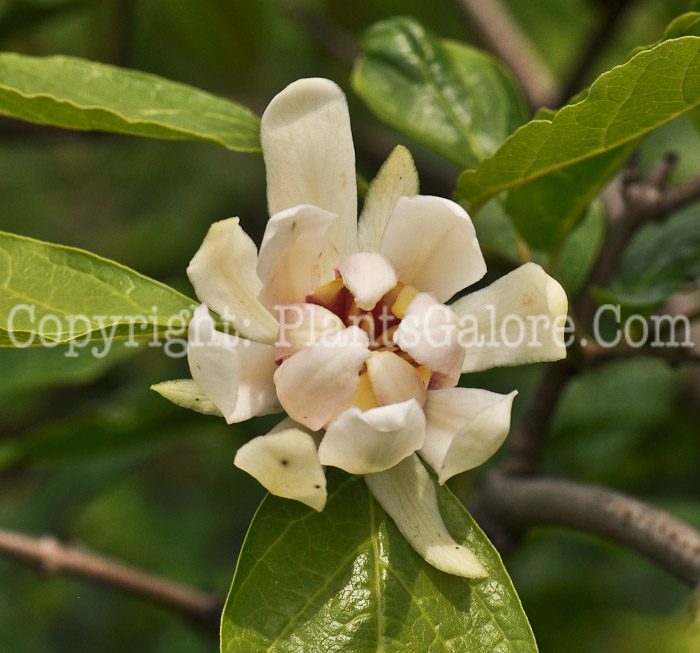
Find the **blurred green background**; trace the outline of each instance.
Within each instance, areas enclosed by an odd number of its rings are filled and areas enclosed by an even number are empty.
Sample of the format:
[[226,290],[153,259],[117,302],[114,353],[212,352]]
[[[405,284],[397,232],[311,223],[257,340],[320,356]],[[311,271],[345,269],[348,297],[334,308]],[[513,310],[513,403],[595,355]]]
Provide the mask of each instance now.
[[[237,446],[275,424],[274,416],[235,426],[174,407],[148,389],[151,383],[188,376],[185,359],[170,359],[159,348],[115,346],[107,357],[66,358],[62,349],[0,350],[0,527],[37,534],[52,533],[225,597],[245,530],[263,494],[261,486],[231,464]],[[0,0],[0,49],[38,55],[61,53],[132,67],[191,84],[234,99],[261,113],[269,99],[289,82],[304,76],[330,76],[348,92],[361,174],[370,179],[395,143],[406,143],[416,155],[424,193],[450,194],[459,171],[377,121],[350,92],[349,61],[359,34],[377,19],[409,14],[440,35],[482,45],[455,0],[390,0],[320,1],[148,0]],[[90,250],[193,294],[184,271],[211,222],[235,215],[258,241],[266,219],[263,159],[204,144],[154,141],[123,136],[66,132],[0,118],[0,229]],[[589,372],[570,387],[557,415],[547,454],[547,472],[607,485],[664,506],[700,528],[700,457],[698,380],[686,369],[673,370],[660,361],[630,360]],[[690,594],[686,587],[636,556],[588,536],[550,529],[532,531],[506,561],[543,651],[560,653],[674,651]],[[216,641],[167,612],[113,590],[62,577],[45,580],[23,566],[0,559],[0,650],[20,653],[103,652],[195,653],[218,650]],[[585,0],[507,0],[513,11],[560,79],[569,73],[599,16],[602,3]],[[624,60],[631,47],[659,39],[668,20],[688,8],[685,0],[649,0],[633,3],[615,40],[592,67],[598,73]],[[672,147],[683,154],[678,180],[700,171],[700,138],[683,119],[652,134],[642,146],[642,161],[651,161]],[[519,388],[516,420],[541,369],[496,370],[467,378],[469,385],[503,391]],[[456,479],[453,488],[467,501],[483,469]]]

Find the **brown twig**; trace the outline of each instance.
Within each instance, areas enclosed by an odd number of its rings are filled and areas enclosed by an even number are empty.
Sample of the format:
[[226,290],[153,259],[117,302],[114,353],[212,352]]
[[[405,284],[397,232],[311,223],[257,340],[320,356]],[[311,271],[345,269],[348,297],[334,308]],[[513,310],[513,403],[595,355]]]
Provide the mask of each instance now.
[[596,28],[584,48],[556,102],[556,106],[562,105],[582,89],[598,57],[616,34],[626,11],[631,4],[631,0],[606,0],[600,3],[603,15],[600,19]]
[[617,492],[592,485],[548,478],[532,478],[510,477],[498,472],[489,476],[483,486],[473,511],[477,516],[485,513],[487,517],[482,523],[487,530],[494,521],[512,532],[536,526],[561,526],[598,535],[643,555],[691,587],[696,587],[700,582],[700,532],[665,511]]
[[46,577],[62,573],[83,578],[122,590],[137,597],[159,604],[182,615],[214,636],[218,634],[222,604],[218,597],[204,593],[173,581],[141,570],[114,559],[63,543],[53,536],[36,537],[0,529],[0,555],[23,562],[35,568]]
[[457,0],[466,15],[474,24],[489,49],[501,59],[509,67],[520,84],[531,108],[554,107],[561,94],[558,83],[547,63],[535,48],[528,36],[500,0]]

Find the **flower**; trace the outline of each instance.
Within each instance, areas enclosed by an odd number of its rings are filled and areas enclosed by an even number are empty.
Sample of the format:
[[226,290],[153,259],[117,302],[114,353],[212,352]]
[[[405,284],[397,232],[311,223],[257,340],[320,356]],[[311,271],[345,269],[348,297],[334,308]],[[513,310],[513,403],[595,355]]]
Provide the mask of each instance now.
[[[453,541],[440,517],[435,487],[421,459],[436,471],[440,483],[487,460],[507,437],[514,394],[502,395],[484,390],[455,387],[462,372],[564,358],[561,332],[568,305],[563,288],[537,265],[526,264],[491,285],[445,306],[446,301],[484,276],[486,267],[470,217],[458,204],[442,198],[419,195],[417,174],[408,150],[398,146],[369,187],[358,223],[355,159],[346,100],[340,88],[326,79],[303,79],[290,85],[273,99],[262,117],[261,139],[266,168],[270,217],[259,252],[234,217],[213,225],[187,270],[201,304],[189,325],[188,359],[193,380],[165,383],[156,389],[176,403],[224,416],[228,424],[283,410],[288,416],[275,429],[246,443],[236,453],[235,464],[258,479],[271,493],[303,502],[320,512],[326,501],[325,465],[364,475],[371,491],[413,547],[430,563],[446,572],[473,578],[487,573],[473,552]],[[237,336],[217,331],[209,307],[232,324]]]

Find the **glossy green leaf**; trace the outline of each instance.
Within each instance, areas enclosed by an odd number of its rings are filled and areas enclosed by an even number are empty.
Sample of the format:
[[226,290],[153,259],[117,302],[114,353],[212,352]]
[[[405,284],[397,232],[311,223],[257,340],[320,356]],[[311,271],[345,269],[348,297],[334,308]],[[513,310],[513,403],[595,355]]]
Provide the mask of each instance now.
[[452,494],[445,487],[438,486],[441,513],[454,538],[468,545],[491,572],[488,578],[470,581],[440,572],[423,561],[406,542],[392,522],[371,497],[362,478],[350,476],[336,470],[329,473],[329,499],[321,514],[295,502],[270,496],[264,500],[249,529],[223,615],[221,653],[253,653],[265,651],[304,651],[308,653],[402,651],[473,653],[491,651],[530,652],[538,650],[527,620],[497,552]]
[[121,265],[85,251],[0,232],[0,347],[25,346],[46,346],[80,340],[143,340],[161,336],[168,332],[174,337],[183,338],[194,302],[173,289]]
[[507,136],[525,121],[524,105],[512,78],[495,59],[478,50],[455,41],[440,40],[411,18],[393,18],[373,25],[365,33],[362,40],[363,53],[354,72],[352,80],[355,91],[378,117],[393,127],[417,140],[463,168],[474,168],[481,159],[493,153]]
[[493,195],[518,187],[555,172],[569,170],[577,164],[633,142],[643,135],[700,105],[700,38],[689,36],[664,42],[654,48],[641,52],[628,61],[599,77],[582,100],[559,110],[553,120],[532,120],[509,137],[495,154],[483,162],[477,170],[463,172],[458,183],[457,198],[476,209]]
[[198,140],[216,143],[236,151],[259,152],[259,119],[247,109],[235,103],[192,87],[170,81],[156,76],[65,56],[34,57],[2,52],[0,56],[0,114],[38,123],[74,129],[113,132],[158,138]]
[[620,269],[609,289],[598,291],[597,296],[600,301],[619,303],[633,309],[651,309],[665,301],[670,295],[683,289],[700,278],[700,222],[695,208],[671,217],[666,223],[646,225],[632,241],[621,262]]

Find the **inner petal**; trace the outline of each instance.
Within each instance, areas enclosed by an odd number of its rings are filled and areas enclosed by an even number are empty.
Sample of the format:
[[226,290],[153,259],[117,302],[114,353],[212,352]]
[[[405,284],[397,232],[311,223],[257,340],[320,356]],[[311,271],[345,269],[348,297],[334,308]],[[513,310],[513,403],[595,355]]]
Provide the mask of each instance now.
[[360,252],[352,255],[343,260],[338,269],[344,284],[354,296],[356,305],[366,311],[371,311],[382,297],[396,286],[398,280],[396,268],[383,254],[375,253]]
[[379,405],[386,405],[403,402],[412,398],[416,400],[420,406],[424,405],[426,398],[426,388],[420,373],[413,365],[397,354],[389,351],[374,351],[366,362],[368,375],[372,390]]

